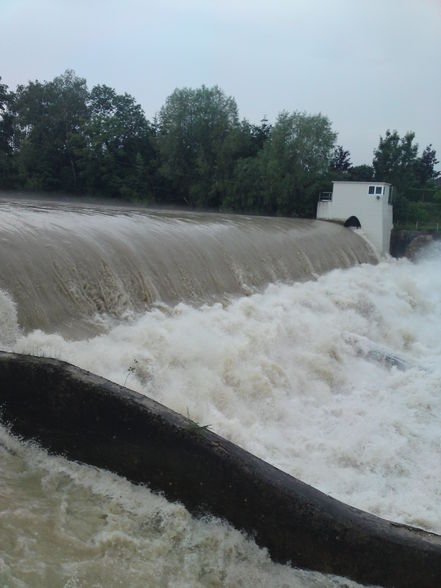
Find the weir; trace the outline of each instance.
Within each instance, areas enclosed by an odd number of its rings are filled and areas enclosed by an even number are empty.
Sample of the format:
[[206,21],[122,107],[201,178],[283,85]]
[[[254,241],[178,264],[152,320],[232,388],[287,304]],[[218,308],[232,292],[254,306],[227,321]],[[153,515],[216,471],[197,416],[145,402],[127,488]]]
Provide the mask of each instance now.
[[274,560],[302,567],[347,576],[360,582],[400,588],[434,588],[441,578],[441,537],[418,529],[387,521],[341,503],[279,470],[212,432],[145,397],[66,363],[51,359],[4,353],[0,353],[0,401],[3,421],[9,425],[13,433],[38,442],[50,451],[61,454],[69,458],[107,469],[161,492],[169,499],[181,501],[194,513],[201,514],[209,512],[226,519],[237,527],[250,533],[259,545],[267,547]]
[[124,316],[128,313],[144,311],[156,303],[176,304],[183,301],[192,304],[222,301],[233,295],[245,295],[272,282],[306,280],[336,268],[343,268],[362,263],[376,263],[377,256],[366,242],[351,231],[335,224],[311,220],[256,217],[201,213],[162,211],[118,207],[33,201],[10,201],[2,199],[0,203],[0,289],[7,291],[17,305],[18,321],[25,332],[37,328],[74,337],[80,337],[97,331],[96,315]]

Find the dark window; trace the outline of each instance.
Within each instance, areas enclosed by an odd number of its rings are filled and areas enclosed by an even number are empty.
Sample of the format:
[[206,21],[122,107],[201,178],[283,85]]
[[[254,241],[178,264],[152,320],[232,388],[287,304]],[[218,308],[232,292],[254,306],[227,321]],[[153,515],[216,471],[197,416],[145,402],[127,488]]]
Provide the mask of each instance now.
[[369,190],[368,191],[369,195],[374,195],[375,193],[375,186],[369,186]]
[[376,186],[375,192],[378,196],[378,194],[382,194],[383,188],[380,186]]

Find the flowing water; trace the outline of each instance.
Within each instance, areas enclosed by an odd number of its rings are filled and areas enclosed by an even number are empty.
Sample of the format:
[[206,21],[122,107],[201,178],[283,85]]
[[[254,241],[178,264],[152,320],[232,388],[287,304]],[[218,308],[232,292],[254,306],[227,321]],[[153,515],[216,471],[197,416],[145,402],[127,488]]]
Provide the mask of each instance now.
[[[5,197],[0,203],[0,341],[3,349],[61,358],[146,394],[231,440],[283,470],[341,500],[384,517],[441,533],[440,417],[441,413],[441,251],[434,246],[416,263],[386,259],[377,264],[369,246],[358,235],[331,223],[137,210],[24,201],[14,203]],[[263,549],[227,524],[212,517],[196,520],[182,507],[107,472],[69,462],[16,439],[0,429],[0,586],[56,586],[309,587],[356,586],[347,580],[274,564]]]
[[375,259],[367,244],[340,226],[314,221],[208,214],[145,211],[141,209],[73,205],[23,201],[19,205],[3,200],[0,221],[0,263],[2,283],[17,305],[19,323],[26,329],[37,328],[60,331],[70,336],[77,334],[80,325],[96,330],[95,315],[105,313],[117,318],[144,309],[158,302],[174,304],[183,300],[194,303],[222,300],[233,294],[249,294],[256,288],[277,280],[303,280],[337,267],[348,267],[356,263]]

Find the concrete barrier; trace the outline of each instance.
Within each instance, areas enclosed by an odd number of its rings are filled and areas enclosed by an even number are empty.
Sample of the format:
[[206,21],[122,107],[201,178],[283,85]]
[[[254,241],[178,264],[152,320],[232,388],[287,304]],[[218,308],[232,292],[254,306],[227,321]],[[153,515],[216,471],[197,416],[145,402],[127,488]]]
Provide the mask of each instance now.
[[437,231],[400,230],[394,229],[391,234],[390,253],[395,258],[406,257],[413,259],[416,253],[433,242],[441,240],[441,234]]
[[210,513],[228,520],[236,527],[249,533],[259,545],[266,547],[274,560],[300,567],[346,576],[360,582],[400,588],[433,588],[441,584],[441,536],[384,520],[339,502],[268,464],[228,441],[146,397],[61,361],[0,352],[0,402],[2,419],[16,435],[35,440],[48,450],[74,460],[104,468],[163,493],[169,500],[182,502],[194,514]]

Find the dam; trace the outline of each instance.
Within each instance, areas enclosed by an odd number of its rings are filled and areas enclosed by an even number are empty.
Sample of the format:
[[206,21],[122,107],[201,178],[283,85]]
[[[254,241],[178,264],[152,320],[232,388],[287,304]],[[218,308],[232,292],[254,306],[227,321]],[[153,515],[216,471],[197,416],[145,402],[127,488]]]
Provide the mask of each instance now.
[[[0,322],[3,350],[63,359],[150,397],[331,496],[379,516],[439,533],[441,528],[438,509],[440,477],[433,461],[439,437],[439,345],[436,334],[440,323],[439,252],[436,248],[414,265],[406,260],[378,260],[367,244],[354,233],[336,225],[312,221],[137,210],[37,201],[14,201],[6,198],[1,204]],[[1,434],[2,478],[7,481],[1,507],[8,534],[0,534],[1,579],[7,584],[17,580],[29,585],[63,585],[74,582],[198,586],[352,586],[349,580],[275,564],[254,542],[215,517],[195,520],[183,507],[101,470],[69,462],[13,438],[5,428]],[[402,370],[382,359],[393,355],[401,358]]]
[[185,212],[157,211],[124,207],[48,203],[24,201],[19,204],[3,202],[0,221],[2,288],[12,296],[17,305],[19,323],[24,328],[63,329],[70,337],[83,321],[85,327],[97,314],[121,317],[128,313],[143,311],[156,303],[175,304],[182,302],[198,304],[227,300],[230,295],[246,295],[272,282],[306,280],[333,269],[376,260],[376,256],[362,239],[334,224],[314,221]]

